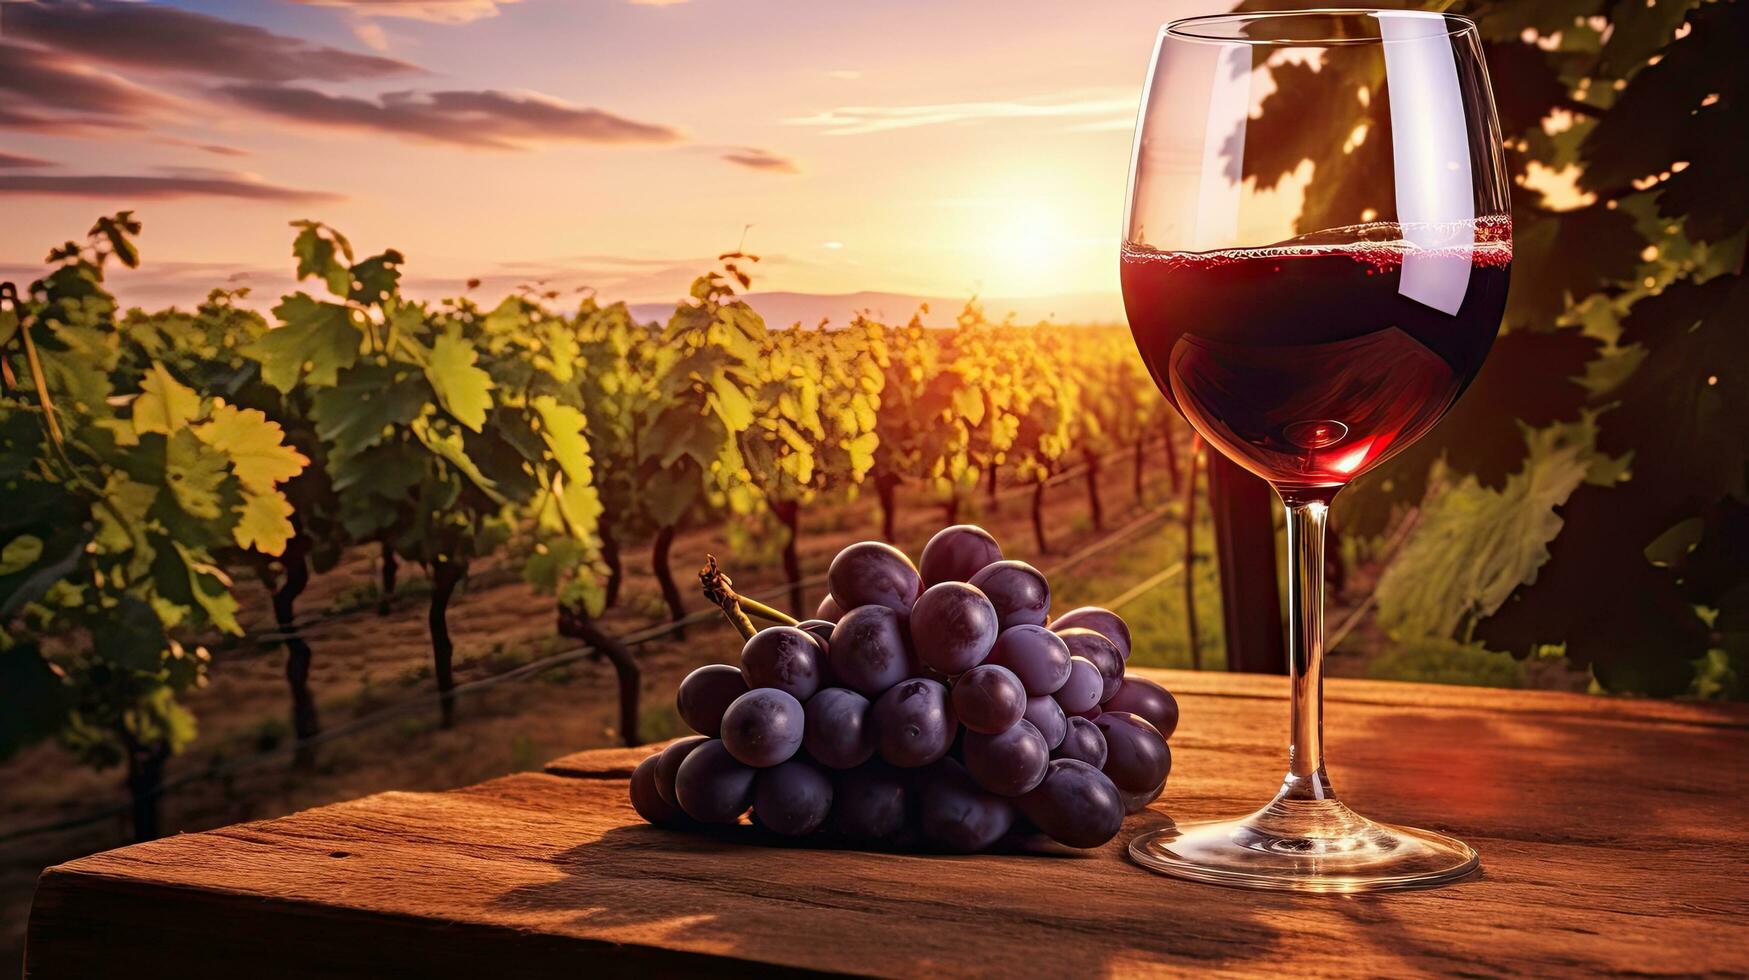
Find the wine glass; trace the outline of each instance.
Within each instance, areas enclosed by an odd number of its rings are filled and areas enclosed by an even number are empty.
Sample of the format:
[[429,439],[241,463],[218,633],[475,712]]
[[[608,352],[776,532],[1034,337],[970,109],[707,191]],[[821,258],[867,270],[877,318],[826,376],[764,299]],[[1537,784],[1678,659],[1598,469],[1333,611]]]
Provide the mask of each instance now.
[[1126,310],[1138,348],[1160,390],[1212,446],[1274,487],[1286,507],[1291,702],[1289,770],[1275,799],[1247,817],[1153,831],[1132,841],[1130,855],[1145,867],[1188,879],[1267,889],[1349,891],[1431,886],[1457,879],[1480,866],[1472,848],[1444,834],[1369,821],[1339,801],[1325,772],[1322,737],[1323,553],[1327,509],[1338,490],[1423,434],[1441,418],[1477,374],[1500,326],[1511,261],[1511,225],[1499,130],[1476,25],[1461,16],[1418,11],[1314,10],[1196,17],[1172,22],[1160,34],[1134,140],[1121,271]]

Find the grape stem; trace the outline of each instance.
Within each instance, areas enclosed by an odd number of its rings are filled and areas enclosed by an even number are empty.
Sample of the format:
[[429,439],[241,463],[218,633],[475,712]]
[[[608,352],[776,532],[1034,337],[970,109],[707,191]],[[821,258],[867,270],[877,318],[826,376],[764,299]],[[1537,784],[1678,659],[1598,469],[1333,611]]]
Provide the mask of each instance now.
[[795,626],[799,621],[790,615],[735,592],[730,577],[723,571],[714,555],[707,555],[707,561],[699,573],[703,593],[707,601],[720,608],[729,621],[746,639],[750,639],[757,631],[749,614],[780,625]]
[[[43,415],[48,433],[57,448],[63,446],[63,436],[56,417],[56,410],[47,388],[43,369],[31,335],[30,327],[20,311],[17,332],[22,343],[32,380],[44,411]],[[21,306],[15,285],[11,282],[0,283],[0,302],[16,310]]]

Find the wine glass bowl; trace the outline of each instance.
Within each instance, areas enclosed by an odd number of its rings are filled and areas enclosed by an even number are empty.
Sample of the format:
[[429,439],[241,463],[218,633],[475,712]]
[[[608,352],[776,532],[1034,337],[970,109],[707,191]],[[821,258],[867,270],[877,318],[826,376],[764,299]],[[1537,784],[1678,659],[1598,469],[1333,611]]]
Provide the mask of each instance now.
[[1337,799],[1324,770],[1322,746],[1322,551],[1328,503],[1340,489],[1431,429],[1475,378],[1497,333],[1505,303],[1512,255],[1510,214],[1499,132],[1476,26],[1462,17],[1420,11],[1326,10],[1207,16],[1169,23],[1160,34],[1136,132],[1120,268],[1126,310],[1139,351],[1160,391],[1216,450],[1271,484],[1282,498],[1287,516],[1291,703],[1290,770],[1274,801],[1246,818],[1155,831],[1132,842],[1131,855],[1142,865],[1180,877],[1265,888],[1329,891],[1422,887],[1465,875],[1479,866],[1473,849],[1447,836],[1367,821]]
[[[1121,273],[1130,320],[1140,350],[1157,383],[1197,430],[1221,452],[1275,485],[1300,490],[1340,487],[1412,442],[1437,422],[1479,370],[1504,306],[1511,253],[1508,220],[1476,224],[1477,236],[1450,274],[1466,276],[1462,303],[1451,313],[1424,305],[1401,291],[1405,262],[1448,259],[1400,240],[1379,240],[1353,228],[1266,246],[1194,253],[1125,248]],[[1381,222],[1366,231],[1395,235],[1396,225]]]

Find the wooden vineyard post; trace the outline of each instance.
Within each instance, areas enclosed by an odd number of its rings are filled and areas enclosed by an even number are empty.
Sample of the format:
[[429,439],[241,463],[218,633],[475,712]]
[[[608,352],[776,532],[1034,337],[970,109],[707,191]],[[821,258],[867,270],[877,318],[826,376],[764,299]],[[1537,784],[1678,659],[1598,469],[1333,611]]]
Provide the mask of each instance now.
[[1184,542],[1182,586],[1187,649],[1193,669],[1200,671],[1202,667],[1195,595],[1196,564],[1195,543],[1195,508],[1198,462],[1202,445],[1200,437],[1193,437],[1190,444],[1188,480],[1184,483],[1181,517]]
[[1213,521],[1227,661],[1229,671],[1285,674],[1287,669],[1276,557],[1276,537],[1273,520],[1277,498],[1267,483],[1216,452],[1207,453],[1208,493]]

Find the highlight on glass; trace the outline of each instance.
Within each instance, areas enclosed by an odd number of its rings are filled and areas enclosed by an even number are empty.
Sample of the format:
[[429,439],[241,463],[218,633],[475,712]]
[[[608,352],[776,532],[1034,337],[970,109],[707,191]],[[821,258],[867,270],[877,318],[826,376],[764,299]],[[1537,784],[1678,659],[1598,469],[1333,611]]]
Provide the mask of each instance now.
[[1340,490],[1435,426],[1477,375],[1500,327],[1512,258],[1511,223],[1500,135],[1476,26],[1460,16],[1417,11],[1316,10],[1198,17],[1169,23],[1160,33],[1136,131],[1120,264],[1125,305],[1137,346],[1160,390],[1213,448],[1274,486],[1287,511],[1291,712],[1288,773],[1273,799],[1249,816],[1151,831],[1130,845],[1138,864],[1178,877],[1259,888],[1346,891],[1429,886],[1455,880],[1479,867],[1474,849],[1446,835],[1367,820],[1340,801],[1325,771],[1322,716],[1324,535],[1328,506]]

